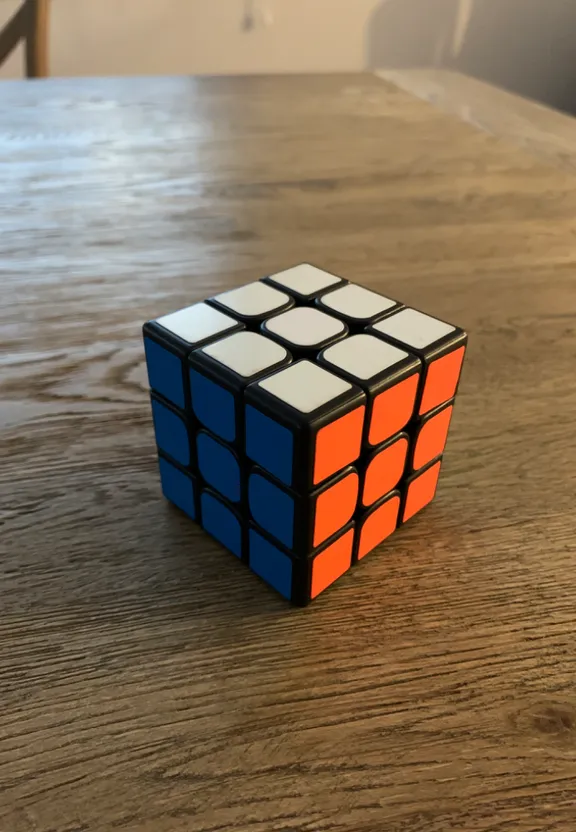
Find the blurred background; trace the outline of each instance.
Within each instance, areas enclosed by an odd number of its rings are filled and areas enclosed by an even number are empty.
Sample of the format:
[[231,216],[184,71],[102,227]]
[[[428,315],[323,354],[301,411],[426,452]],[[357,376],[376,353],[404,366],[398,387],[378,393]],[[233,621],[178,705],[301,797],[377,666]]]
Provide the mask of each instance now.
[[[49,23],[50,76],[186,74],[222,74],[328,72],[427,67],[454,69],[571,113],[576,113],[576,0],[51,0]],[[17,48],[0,68],[0,79],[23,77],[21,47]],[[0,0],[0,30],[15,12],[23,0]]]

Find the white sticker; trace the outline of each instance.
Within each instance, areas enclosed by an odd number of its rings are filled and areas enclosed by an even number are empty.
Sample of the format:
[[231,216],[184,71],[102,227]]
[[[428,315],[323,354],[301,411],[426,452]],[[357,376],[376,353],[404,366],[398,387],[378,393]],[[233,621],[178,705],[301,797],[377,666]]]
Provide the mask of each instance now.
[[290,299],[288,295],[260,282],[255,282],[217,295],[214,299],[228,308],[234,313],[247,316],[254,316],[265,315],[286,306]]
[[275,365],[287,358],[287,351],[279,344],[257,333],[241,331],[216,342],[200,350],[205,354],[244,378],[249,378]]
[[455,331],[455,327],[451,325],[413,309],[405,309],[374,325],[374,330],[379,332],[416,349],[425,349],[449,334]]
[[267,321],[266,326],[267,330],[293,345],[303,347],[309,347],[321,344],[327,340],[342,334],[345,330],[345,325],[341,321],[313,308],[303,307],[298,307],[283,313]]
[[321,304],[336,312],[358,320],[366,320],[393,308],[397,302],[358,285],[350,284],[325,295],[321,298]]
[[262,388],[295,409],[303,413],[309,413],[326,404],[351,389],[352,385],[306,359],[285,369],[281,370],[257,384]]
[[195,344],[224,332],[238,325],[237,321],[203,302],[174,312],[156,319],[157,323],[178,337],[190,344]]
[[342,281],[342,278],[329,273],[309,264],[301,264],[276,274],[271,275],[269,279],[289,290],[296,292],[306,297],[309,297],[320,291],[336,285]]
[[367,380],[391,368],[406,359],[410,357],[408,353],[373,336],[366,334],[360,334],[349,337],[330,347],[323,354],[326,361],[347,373],[361,380]]

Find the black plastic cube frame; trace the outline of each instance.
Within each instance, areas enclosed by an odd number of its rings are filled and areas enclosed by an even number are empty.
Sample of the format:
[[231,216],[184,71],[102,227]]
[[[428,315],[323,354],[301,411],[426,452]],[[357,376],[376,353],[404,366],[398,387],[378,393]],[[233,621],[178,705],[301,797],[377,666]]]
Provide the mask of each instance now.
[[[313,478],[316,436],[321,429],[341,417],[366,404],[366,394],[358,387],[352,384],[352,389],[345,392],[328,403],[309,413],[303,413],[295,409],[262,388],[256,382],[247,387],[245,393],[245,402],[280,425],[289,429],[293,436],[292,481],[289,488],[294,491],[307,492],[321,485],[325,480],[319,483],[314,483]],[[351,460],[349,464],[353,465],[356,460]]]
[[379,546],[384,544],[395,532],[399,527],[402,508],[402,494],[400,488],[396,488],[384,495],[377,501],[369,507],[357,512],[355,519],[355,524],[356,530],[354,544],[352,564],[355,565],[365,558],[359,559],[358,555],[362,530],[365,522],[372,514],[378,510],[391,499],[395,498],[399,498],[399,509],[394,531],[363,557],[367,557],[370,554]]
[[188,436],[190,452],[190,464],[186,467],[176,460],[157,445],[157,453],[180,469],[196,476],[198,472],[197,467],[196,447],[195,440],[196,432],[199,426],[191,413],[180,409],[160,394],[152,390],[149,393],[151,409],[152,407],[152,402],[156,401],[164,407],[174,413],[184,423]]
[[[314,305],[316,299],[329,292],[348,284],[348,280],[311,263],[297,265],[307,265],[317,268],[339,280],[340,282],[319,290],[309,295],[305,295],[301,293],[286,287],[279,283],[275,282],[272,274],[261,279],[263,283],[265,283],[275,288],[285,292],[293,297],[299,306],[307,306]],[[288,268],[279,272],[274,273],[279,275]]]
[[142,329],[144,339],[148,338],[178,357],[181,363],[183,387],[185,399],[185,410],[190,411],[190,390],[186,357],[194,350],[207,345],[215,341],[246,329],[244,325],[239,320],[236,326],[215,335],[191,344],[177,336],[153,320],[145,323]]
[[344,324],[343,331],[338,335],[325,339],[319,343],[307,346],[297,345],[268,330],[266,325],[268,320],[274,320],[274,317],[270,318],[263,322],[260,328],[260,333],[274,341],[282,346],[291,353],[295,360],[306,359],[312,360],[316,358],[319,352],[345,339],[350,333],[346,324],[340,319],[330,315],[337,321]]
[[[398,528],[408,523],[421,512],[418,512],[407,520],[403,522],[403,518],[406,505],[409,485],[415,480],[422,476],[430,469],[438,463],[442,465],[443,459],[443,455],[439,455],[432,460],[425,466],[408,476],[405,476],[400,485],[401,499],[398,521]],[[425,505],[422,510],[427,507]]]
[[422,373],[422,361],[416,356],[409,353],[405,359],[401,359],[398,363],[369,379],[360,379],[328,361],[325,356],[326,349],[317,356],[317,363],[325,369],[359,387],[367,394],[367,410],[364,428],[363,447],[371,449],[376,446],[369,445],[368,440],[374,404],[377,396],[416,373]]
[[[235,402],[235,418],[236,438],[234,442],[227,443],[243,453],[244,443],[244,398],[243,394],[248,385],[261,380],[293,363],[293,359],[290,352],[286,349],[286,358],[247,379],[204,353],[201,348],[192,352],[188,357],[188,369],[193,369],[205,376],[208,380],[215,381],[234,396]],[[190,385],[189,372],[187,372],[189,386]],[[196,420],[192,406],[191,411]]]
[[[265,534],[281,548],[289,551],[296,558],[302,557],[308,558],[324,548],[325,541],[313,547],[313,535],[314,529],[311,523],[319,496],[329,488],[337,484],[353,473],[357,475],[360,489],[360,475],[355,465],[350,465],[334,476],[327,479],[312,491],[308,493],[299,493],[284,485],[259,466],[253,466],[249,472],[246,493],[249,494],[250,476],[258,475],[292,498],[294,502],[294,542],[290,551],[268,531],[262,529],[251,514],[248,500],[248,509],[250,516],[250,523],[257,529]],[[341,529],[345,528],[356,515],[355,510],[349,521]],[[329,539],[339,534],[338,530]]]
[[256,315],[243,315],[233,310],[222,302],[218,301],[216,297],[209,298],[205,302],[222,312],[242,322],[248,330],[258,332],[262,323],[266,320],[274,317],[279,314],[288,311],[295,306],[295,302],[291,293],[278,286],[270,284],[270,287],[283,292],[287,297],[287,301],[280,306],[267,313]]
[[331,294],[336,291],[343,288],[342,286],[331,287],[317,297],[314,303],[316,308],[323,312],[339,319],[346,323],[351,334],[363,333],[367,327],[381,321],[405,308],[405,305],[400,302],[381,293],[360,284],[349,282],[349,285],[357,286],[389,300],[394,301],[394,305],[388,309],[365,318],[358,318],[333,309],[323,303],[324,299]]
[[159,449],[157,449],[157,463],[159,466],[160,460],[164,460],[193,481],[194,489],[194,501],[195,519],[193,519],[184,511],[174,503],[170,499],[166,498],[169,504],[176,510],[182,514],[192,523],[199,525],[200,509],[199,497],[201,489],[201,479],[196,472],[188,469],[183,466],[171,457]]
[[[464,330],[452,324],[448,324],[454,327],[454,331],[448,334],[428,347],[421,349],[410,346],[399,340],[378,331],[371,325],[366,328],[366,332],[406,351],[411,352],[420,358],[423,364],[416,401],[416,411],[418,411],[426,381],[428,368],[432,362],[447,355],[459,348],[467,345],[468,335]],[[430,317],[435,317],[414,307],[403,307],[412,309]],[[457,394],[458,389],[454,393],[454,398]],[[384,318],[374,323],[380,323]],[[394,310],[395,313],[403,310]]]
[[[407,477],[417,472],[414,466],[414,457],[418,438],[421,431],[425,424],[446,409],[450,407],[454,408],[456,399],[455,397],[429,411],[422,416],[416,416],[411,422],[406,429],[410,437],[410,442],[408,458],[405,473]],[[417,470],[419,471],[424,470],[435,460],[444,455],[444,451],[442,454],[438,455],[429,463]]]
[[373,460],[401,439],[405,439],[408,443],[407,456],[402,473],[394,489],[399,488],[407,474],[407,460],[411,453],[411,437],[407,430],[403,430],[388,439],[379,445],[371,448],[362,455],[361,460],[357,467],[361,470],[360,485],[357,512],[358,516],[363,515],[370,512],[383,498],[379,498],[376,502],[368,506],[364,505],[363,500],[363,495],[368,469]]
[[[195,440],[194,445],[196,457],[196,471],[194,472],[202,490],[207,490],[216,494],[225,504],[231,506],[242,517],[246,517],[248,512],[247,497],[247,474],[249,466],[245,457],[238,449],[231,444],[224,441],[203,426],[200,426],[195,433]],[[200,469],[198,458],[197,442],[199,435],[205,435],[231,453],[237,462],[240,474],[240,500],[237,502],[233,502],[224,495],[220,493],[216,487],[206,480]]]
[[[352,520],[315,550],[309,558],[297,558],[293,553],[254,523],[248,523],[248,535],[251,529],[256,532],[272,546],[278,549],[292,561],[292,581],[290,602],[296,606],[305,607],[313,600],[311,596],[312,582],[312,565],[315,559],[330,546],[336,542],[351,530],[355,530],[355,522]],[[351,560],[351,567],[354,562],[354,542],[353,540]],[[264,584],[274,591],[264,579],[259,578]],[[253,576],[259,577],[254,571]]]
[[[198,483],[197,494],[197,524],[201,527],[202,531],[210,537],[231,555],[236,559],[246,565],[248,564],[248,529],[243,511],[206,483],[201,476],[195,479]],[[204,493],[208,494],[220,503],[235,516],[239,523],[241,530],[241,557],[239,557],[232,552],[217,538],[212,535],[209,531],[205,529],[202,514],[202,508],[201,497]]]

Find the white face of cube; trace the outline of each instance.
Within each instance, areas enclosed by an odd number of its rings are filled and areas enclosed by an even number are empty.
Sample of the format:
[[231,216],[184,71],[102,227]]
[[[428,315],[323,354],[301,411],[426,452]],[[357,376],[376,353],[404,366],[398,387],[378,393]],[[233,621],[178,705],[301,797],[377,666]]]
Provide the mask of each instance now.
[[451,325],[413,309],[405,309],[379,323],[374,325],[375,330],[389,336],[406,345],[418,349],[425,349],[451,333],[455,332],[455,327]]
[[271,319],[266,322],[266,329],[290,344],[301,347],[313,347],[341,334],[345,331],[345,326],[341,321],[313,308],[302,307],[292,309]]
[[295,409],[303,413],[309,413],[327,404],[352,388],[351,384],[335,376],[312,362],[304,360],[278,372],[258,383],[260,387]]
[[156,319],[156,323],[183,340],[192,345],[196,344],[222,333],[238,325],[237,321],[203,302],[194,305]]
[[408,353],[373,336],[365,334],[360,334],[349,337],[327,349],[324,353],[324,358],[335,367],[362,381],[368,380],[379,374],[391,369],[405,359],[410,357]]
[[284,307],[289,300],[288,295],[260,282],[256,282],[216,295],[215,300],[226,306],[233,313],[245,316],[257,316],[269,314],[280,308]]
[[287,351],[280,345],[275,342],[256,333],[243,331],[229,336],[206,347],[200,351],[244,378],[250,378],[276,365],[287,358]]
[[271,280],[287,289],[298,293],[305,297],[310,297],[316,293],[332,286],[335,286],[343,280],[338,277],[309,264],[301,264],[276,274],[270,276]]
[[349,284],[322,297],[321,301],[322,305],[336,312],[358,320],[364,320],[369,319],[390,309],[396,305],[395,301],[376,293],[361,286]]

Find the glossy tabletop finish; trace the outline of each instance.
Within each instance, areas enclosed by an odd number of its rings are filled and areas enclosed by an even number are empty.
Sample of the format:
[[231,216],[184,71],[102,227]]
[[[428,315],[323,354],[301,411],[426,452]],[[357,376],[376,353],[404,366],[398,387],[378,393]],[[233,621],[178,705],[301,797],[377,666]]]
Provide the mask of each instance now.
[[[576,180],[495,136],[485,134],[373,76],[326,77],[86,80],[2,83],[0,99],[0,831],[7,832],[571,832],[576,828]],[[290,607],[160,497],[140,329],[144,321],[305,260],[466,328],[471,339],[437,501],[303,611]]]

